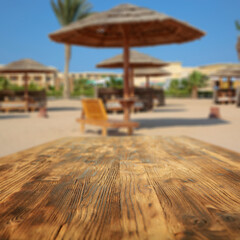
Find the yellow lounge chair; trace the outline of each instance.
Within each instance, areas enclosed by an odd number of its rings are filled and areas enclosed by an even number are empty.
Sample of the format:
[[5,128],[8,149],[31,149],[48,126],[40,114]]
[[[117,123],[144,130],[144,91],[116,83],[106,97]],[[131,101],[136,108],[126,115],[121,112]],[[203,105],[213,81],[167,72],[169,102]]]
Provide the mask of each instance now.
[[82,107],[83,109],[81,118],[77,119],[81,126],[81,131],[84,132],[85,128],[85,124],[88,124],[102,127],[102,135],[105,136],[107,135],[107,129],[110,128],[127,128],[128,130],[128,134],[131,135],[133,134],[133,128],[139,127],[139,123],[130,121],[112,120],[108,119],[107,114],[102,101],[101,99],[85,99],[83,100],[82,101]]

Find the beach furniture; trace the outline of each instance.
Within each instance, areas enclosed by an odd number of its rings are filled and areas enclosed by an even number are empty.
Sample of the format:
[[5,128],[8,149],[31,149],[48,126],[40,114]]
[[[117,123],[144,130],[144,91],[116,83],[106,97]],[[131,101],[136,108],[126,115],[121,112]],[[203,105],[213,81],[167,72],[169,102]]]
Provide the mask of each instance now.
[[240,154],[187,137],[137,136],[133,137],[70,137],[53,141],[0,159],[0,200],[0,238],[28,240],[33,239],[154,239],[169,240],[197,239],[238,240],[240,235],[240,190],[239,186],[240,172]]
[[27,110],[33,111],[41,109],[42,107],[46,107],[47,101],[46,91],[45,90],[33,91],[28,91],[28,102],[25,98],[25,92],[23,91],[1,90],[3,91],[0,91],[0,111],[4,111],[6,112],[20,110],[29,111]]
[[[157,100],[157,106],[164,106],[165,104],[165,98],[164,91],[163,89],[147,88],[135,87],[134,91],[135,95],[135,99],[134,108],[135,111],[148,111],[152,110],[154,105],[154,101]],[[108,112],[121,111],[123,110],[122,106],[118,103],[119,104],[112,104],[112,100],[114,99],[118,101],[122,98],[121,97],[123,93],[123,89],[105,88],[98,88],[97,93],[98,97],[101,98],[104,104],[106,109]]]
[[4,101],[0,102],[0,111],[3,111],[7,113],[10,111],[18,110],[22,111],[26,111],[28,110],[27,101],[21,100],[11,100],[7,97],[5,97]]
[[130,4],[122,4],[107,11],[92,14],[83,19],[63,27],[63,28],[49,35],[51,39],[57,42],[68,44],[80,45],[94,47],[118,47],[123,48],[124,86],[124,92],[123,96],[124,100],[120,101],[124,110],[124,120],[126,121],[130,120],[130,113],[134,104],[133,98],[131,94],[132,83],[129,68],[130,70],[130,48],[134,47],[153,46],[157,45],[178,43],[178,44],[195,40],[205,36],[204,32],[192,26],[187,23],[166,15],[147,8],[140,7]]
[[128,134],[132,136],[133,130],[133,129],[139,126],[140,125],[136,122],[120,120],[113,120],[108,119],[107,114],[102,101],[101,99],[83,99],[82,102],[82,107],[83,109],[81,118],[77,119],[81,126],[81,130],[83,133],[85,129],[85,125],[88,124],[98,126],[102,128],[102,135],[105,136],[107,135],[107,129],[110,128],[127,128],[128,130]]
[[29,75],[32,73],[56,73],[57,71],[56,69],[51,67],[45,66],[42,64],[31,59],[20,59],[22,60],[12,62],[0,68],[0,76],[1,74],[12,73],[19,73],[24,74],[23,79],[24,77],[24,99],[27,103],[27,108],[33,109],[33,110],[37,109],[37,105],[35,102],[31,101],[28,88],[29,82]]
[[228,67],[220,70],[212,74],[212,77],[218,77],[218,78],[217,82],[215,79],[214,102],[217,104],[225,103],[226,104],[231,103],[235,103],[238,101],[237,96],[237,90],[239,85],[239,81],[235,79],[240,77],[240,71],[238,67],[229,65],[231,66]]
[[237,107],[240,107],[240,87],[237,88],[237,92],[236,103]]
[[[154,76],[162,76],[171,75],[164,70],[160,70],[161,68],[169,65],[168,63],[145,54],[139,52],[134,50],[130,50],[129,62],[129,66],[130,68],[129,73],[130,77],[129,80],[130,96],[134,98],[134,76],[143,76],[147,78],[148,80],[148,86],[146,87],[150,87],[149,82],[149,77]],[[98,66],[95,67],[102,68],[124,68],[124,58],[123,54],[120,54],[104,61],[96,65]],[[137,74],[135,73],[138,72]]]

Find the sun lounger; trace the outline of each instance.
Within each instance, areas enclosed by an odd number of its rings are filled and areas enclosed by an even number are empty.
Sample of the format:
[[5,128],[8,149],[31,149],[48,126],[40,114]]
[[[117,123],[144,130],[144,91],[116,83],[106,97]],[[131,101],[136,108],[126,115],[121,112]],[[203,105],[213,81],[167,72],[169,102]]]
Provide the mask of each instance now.
[[[122,105],[120,104],[119,100],[115,99],[116,100],[108,100],[106,103],[106,107],[107,111],[114,112],[123,111]],[[144,106],[143,102],[137,101],[134,103],[133,110],[135,112],[143,110]]]
[[81,118],[77,119],[77,120],[81,125],[81,131],[84,132],[85,128],[85,124],[88,124],[97,126],[102,127],[102,135],[105,136],[107,135],[107,129],[110,128],[127,128],[128,130],[128,134],[132,136],[133,130],[133,128],[139,127],[139,123],[130,121],[112,120],[108,119],[107,114],[102,101],[101,99],[85,99],[83,100],[82,101],[82,107],[83,109]]
[[3,111],[8,112],[12,110],[20,110],[27,111],[27,102],[22,100],[23,101],[17,100],[19,101],[15,100],[14,101],[8,100],[6,99],[5,101],[1,102],[0,103],[0,110]]

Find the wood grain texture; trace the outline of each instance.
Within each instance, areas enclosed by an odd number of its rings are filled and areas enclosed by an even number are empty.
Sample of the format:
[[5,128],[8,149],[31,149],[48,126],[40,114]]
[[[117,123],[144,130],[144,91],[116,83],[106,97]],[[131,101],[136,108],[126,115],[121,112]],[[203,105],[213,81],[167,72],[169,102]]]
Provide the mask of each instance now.
[[185,137],[120,137],[99,138],[65,138],[0,159],[0,239],[161,239],[165,240],[176,239],[217,239],[221,240],[240,239],[240,154],[193,139]]

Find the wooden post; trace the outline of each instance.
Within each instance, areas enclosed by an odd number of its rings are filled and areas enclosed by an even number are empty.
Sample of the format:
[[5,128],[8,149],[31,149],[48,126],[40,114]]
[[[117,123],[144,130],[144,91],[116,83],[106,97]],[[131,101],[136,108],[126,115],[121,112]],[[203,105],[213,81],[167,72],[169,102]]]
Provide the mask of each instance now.
[[223,88],[222,87],[222,77],[219,77],[219,89]]
[[129,69],[130,83],[130,87],[129,85],[130,89],[130,96],[133,97],[134,97],[134,69],[132,68]]
[[94,98],[98,98],[98,86],[96,85],[94,85]]
[[237,107],[240,107],[240,86],[239,86],[236,91],[236,103]]
[[228,79],[228,87],[229,89],[233,86],[232,85],[231,77],[226,78]]
[[129,45],[128,32],[126,28],[123,29],[124,35],[124,54],[123,52],[124,56],[124,98],[129,98],[129,67],[129,55],[130,57],[129,50]]
[[[129,47],[129,43],[128,28],[124,27],[123,28],[123,45],[124,49],[123,53],[124,57],[124,96],[123,96],[125,100],[129,99],[130,95],[129,86],[129,60],[130,56]],[[130,112],[131,106],[126,101],[124,105],[123,104],[124,114],[124,119],[125,121],[129,121],[130,117]]]
[[146,76],[146,88],[149,88],[150,86],[150,77],[148,76]]
[[107,136],[107,129],[108,128],[104,127],[102,129],[102,136]]
[[28,85],[28,73],[25,73],[24,78],[24,98],[26,102],[26,107],[28,111],[29,104],[29,100]]
[[131,127],[129,128],[128,129],[128,134],[129,136],[133,135],[133,128]]
[[85,125],[82,121],[80,124],[80,129],[81,133],[84,133],[85,129]]

